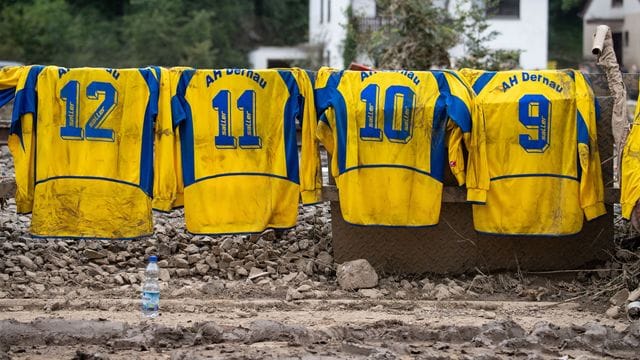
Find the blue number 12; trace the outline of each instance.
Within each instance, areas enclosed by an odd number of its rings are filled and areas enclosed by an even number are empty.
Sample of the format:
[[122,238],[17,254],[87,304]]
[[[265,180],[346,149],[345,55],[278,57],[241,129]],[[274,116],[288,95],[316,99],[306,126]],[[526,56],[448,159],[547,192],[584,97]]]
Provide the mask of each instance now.
[[65,103],[65,126],[60,128],[60,136],[66,140],[81,140],[85,139],[95,141],[114,141],[114,131],[111,129],[101,128],[101,126],[113,110],[117,104],[117,91],[111,83],[94,81],[87,86],[86,95],[88,99],[99,100],[102,96],[103,100],[99,105],[86,123],[84,129],[79,126],[79,100],[80,94],[78,81],[73,80],[66,83],[60,92],[60,97]]
[[[239,147],[245,149],[252,149],[261,148],[262,145],[260,137],[256,135],[256,122],[255,120],[256,98],[254,90],[245,90],[238,99],[236,104],[238,109],[242,111],[243,115],[243,122],[244,134],[239,137]],[[220,90],[212,100],[212,106],[218,115],[218,130],[219,134],[215,136],[214,144],[218,148],[236,148],[236,138],[232,135],[230,106],[231,95],[229,90]]]

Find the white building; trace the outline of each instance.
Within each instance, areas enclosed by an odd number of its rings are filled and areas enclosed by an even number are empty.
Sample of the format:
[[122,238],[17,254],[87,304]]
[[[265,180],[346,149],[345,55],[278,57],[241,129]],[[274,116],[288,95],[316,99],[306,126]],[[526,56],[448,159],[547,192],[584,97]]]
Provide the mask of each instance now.
[[634,65],[640,68],[640,0],[592,0],[588,2],[583,11],[583,56],[586,58],[592,58],[591,52],[593,40],[593,35],[598,25],[606,25],[610,27],[613,33],[614,49],[619,62],[628,70],[632,69]]
[[[520,57],[520,66],[526,69],[547,68],[548,20],[548,0],[500,0],[495,14],[488,19],[490,30],[497,30],[501,34],[488,45],[493,49],[519,49],[523,51]],[[320,64],[343,69],[344,63],[342,54],[348,20],[346,13],[349,5],[357,16],[376,22],[376,0],[309,0],[309,43],[322,51]],[[250,55],[251,64],[257,69],[269,63],[269,56],[273,56],[273,50],[264,50],[260,47]],[[464,55],[464,45],[458,45],[449,52],[453,58]],[[459,0],[437,0],[444,6],[448,6],[449,12],[454,10]],[[367,63],[366,57],[360,57],[357,61]]]

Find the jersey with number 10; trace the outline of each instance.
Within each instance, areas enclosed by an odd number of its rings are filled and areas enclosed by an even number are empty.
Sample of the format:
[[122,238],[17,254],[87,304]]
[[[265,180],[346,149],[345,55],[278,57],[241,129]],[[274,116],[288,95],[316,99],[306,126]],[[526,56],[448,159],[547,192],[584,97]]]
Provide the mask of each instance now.
[[[447,161],[447,141],[449,146],[449,166],[461,185],[466,182],[469,191],[483,197],[488,181],[482,183],[482,146],[478,142],[481,124],[472,129],[472,99],[470,91],[454,74],[448,72],[406,71],[382,71],[378,72],[334,71],[322,68],[318,75],[316,96],[317,110],[322,115],[318,127],[318,134],[327,151],[332,154],[332,172],[336,179],[343,217],[348,222],[361,225],[408,226],[429,226],[437,224],[439,220],[443,183]],[[469,159],[466,175],[462,147],[463,137],[469,151]]]
[[486,130],[487,155],[490,179],[490,186],[485,205],[473,205],[474,228],[478,231],[488,233],[524,235],[567,235],[579,232],[585,216],[589,220],[604,214],[603,187],[596,135],[596,112],[595,101],[590,87],[583,75],[576,71],[514,71],[492,72],[464,69],[459,74],[470,83],[477,95],[476,99],[484,118]]
[[11,149],[16,163],[17,186],[26,195],[17,200],[19,211],[33,213],[31,231],[36,236],[105,238],[132,238],[153,233],[151,206],[153,179],[153,122],[157,112],[158,81],[150,69],[114,69],[84,68],[68,69],[49,65],[35,73],[31,71],[23,87],[17,92],[12,126],[15,142]]
[[[260,232],[268,228],[291,228],[296,222],[300,195],[305,203],[317,202],[315,177],[319,162],[300,168],[296,135],[296,119],[315,114],[303,111],[304,107],[313,104],[311,82],[307,81],[307,93],[312,96],[305,99],[301,96],[302,75],[308,80],[306,73],[296,70],[268,70],[219,69],[215,70],[183,70],[176,93],[172,100],[174,126],[179,130],[181,148],[185,214],[187,229],[193,233],[208,234]],[[315,123],[307,118],[302,125],[303,135],[315,130]],[[311,187],[307,193],[304,184],[308,182]]]

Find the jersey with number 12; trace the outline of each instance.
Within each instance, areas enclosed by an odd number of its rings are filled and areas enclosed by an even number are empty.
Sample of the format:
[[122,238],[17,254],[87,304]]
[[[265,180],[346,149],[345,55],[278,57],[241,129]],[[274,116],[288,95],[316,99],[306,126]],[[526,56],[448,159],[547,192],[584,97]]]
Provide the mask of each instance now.
[[589,220],[606,213],[603,202],[603,186],[596,134],[596,104],[590,86],[583,75],[576,71],[515,71],[493,72],[465,69],[459,72],[473,88],[485,122],[490,186],[485,205],[473,205],[474,228],[478,231],[488,233],[524,235],[567,235],[579,232],[582,227],[584,216]]
[[18,188],[26,189],[18,205],[19,211],[33,213],[31,231],[35,236],[99,238],[133,238],[153,233],[151,206],[153,179],[153,123],[157,112],[158,80],[149,69],[65,68],[50,66],[32,70],[17,94],[12,122],[13,144],[11,148],[15,159]]

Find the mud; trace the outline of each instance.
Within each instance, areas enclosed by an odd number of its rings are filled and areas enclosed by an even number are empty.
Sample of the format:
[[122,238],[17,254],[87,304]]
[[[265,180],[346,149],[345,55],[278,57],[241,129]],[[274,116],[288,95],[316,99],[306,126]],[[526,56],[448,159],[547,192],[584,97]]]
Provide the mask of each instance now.
[[[270,301],[213,301],[200,303],[198,308],[210,308],[211,312],[176,312],[164,310],[159,318],[149,320],[132,311],[72,310],[64,307],[54,313],[41,310],[11,310],[6,300],[0,307],[0,359],[132,359],[188,359],[221,358],[245,359],[286,358],[317,359],[450,359],[550,359],[567,358],[598,359],[602,358],[637,359],[640,355],[640,323],[598,319],[598,314],[580,310],[576,304],[489,302],[476,306],[469,302],[386,301],[372,302],[340,301],[304,301],[293,303]],[[11,308],[31,308],[30,301],[17,299]],[[174,309],[179,310],[193,305],[183,304],[182,308],[176,304]]]

